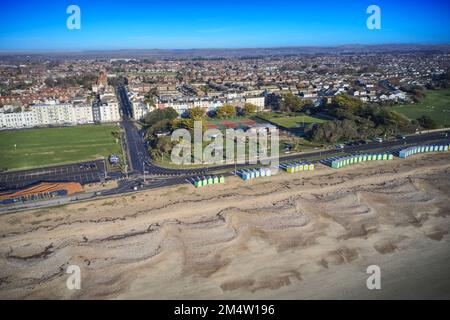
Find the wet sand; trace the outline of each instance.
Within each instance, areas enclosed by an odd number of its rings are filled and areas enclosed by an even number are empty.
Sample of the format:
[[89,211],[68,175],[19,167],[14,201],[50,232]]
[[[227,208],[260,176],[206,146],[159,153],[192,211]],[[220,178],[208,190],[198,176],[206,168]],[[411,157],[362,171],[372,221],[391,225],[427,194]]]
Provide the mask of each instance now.
[[[111,299],[313,299],[382,299],[450,298],[450,153],[418,155],[404,160],[358,164],[338,171],[322,166],[315,171],[290,175],[283,173],[273,177],[244,182],[236,178],[227,179],[227,184],[198,189],[188,185],[143,192],[138,194],[0,216],[0,298]],[[366,267],[373,264],[381,267],[381,290],[367,290],[366,285]],[[81,268],[81,290],[67,290],[67,266],[76,264]]]

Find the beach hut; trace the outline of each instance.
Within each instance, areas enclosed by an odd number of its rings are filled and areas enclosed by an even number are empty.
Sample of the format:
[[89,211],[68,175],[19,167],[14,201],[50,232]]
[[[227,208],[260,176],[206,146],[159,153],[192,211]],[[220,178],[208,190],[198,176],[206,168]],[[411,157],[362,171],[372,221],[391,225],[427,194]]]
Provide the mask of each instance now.
[[220,176],[219,179],[219,183],[221,184],[225,183],[225,177],[224,176]]
[[331,167],[335,169],[340,168],[341,164],[341,161],[339,160],[333,160],[331,163]]
[[219,177],[215,176],[214,176],[213,180],[213,184],[219,184]]

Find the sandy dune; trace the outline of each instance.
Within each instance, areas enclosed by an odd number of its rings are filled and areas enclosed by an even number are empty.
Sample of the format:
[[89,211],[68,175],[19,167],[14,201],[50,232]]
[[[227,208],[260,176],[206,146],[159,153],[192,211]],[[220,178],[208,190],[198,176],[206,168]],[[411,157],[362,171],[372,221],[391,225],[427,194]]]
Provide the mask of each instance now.
[[[282,173],[273,177],[244,183],[236,178],[229,179],[226,185],[197,190],[189,185],[147,192],[135,195],[81,203],[63,207],[0,216],[0,298],[54,298],[71,299],[124,298],[217,299],[384,298],[450,298],[450,154],[427,154],[403,160],[360,164],[337,171],[321,166],[315,172],[290,175]],[[382,290],[366,289],[366,267],[372,264],[380,265],[382,275]],[[66,267],[74,264],[81,266],[82,290],[66,289]]]

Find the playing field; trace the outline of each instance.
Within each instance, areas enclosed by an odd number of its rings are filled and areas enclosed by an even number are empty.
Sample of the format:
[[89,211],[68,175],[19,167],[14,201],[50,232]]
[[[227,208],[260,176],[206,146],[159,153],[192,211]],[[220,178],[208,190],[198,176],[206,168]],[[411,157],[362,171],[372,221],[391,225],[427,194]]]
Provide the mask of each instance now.
[[435,120],[439,127],[450,127],[450,88],[445,90],[427,90],[425,97],[421,103],[408,105],[394,106],[393,110],[403,114],[411,119],[416,119],[421,116],[426,115]]
[[270,119],[271,122],[280,126],[287,128],[291,128],[301,126],[304,124],[312,123],[316,123],[318,124],[326,122],[326,120],[321,119],[308,116],[304,115],[306,116],[283,117],[275,117]]
[[121,130],[115,125],[85,125],[83,126],[56,128],[28,129],[9,131],[0,131],[0,168],[7,168],[8,170],[30,168],[92,160],[102,156],[106,157],[112,154],[116,154],[120,155],[122,153],[120,143],[116,143],[116,139],[112,136],[112,132]]

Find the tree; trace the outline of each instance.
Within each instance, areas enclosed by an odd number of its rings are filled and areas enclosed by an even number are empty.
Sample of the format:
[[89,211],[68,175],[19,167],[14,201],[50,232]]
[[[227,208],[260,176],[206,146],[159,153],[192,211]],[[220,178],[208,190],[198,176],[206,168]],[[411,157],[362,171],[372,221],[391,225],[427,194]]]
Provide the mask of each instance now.
[[364,104],[362,102],[360,99],[351,97],[347,94],[339,94],[332,99],[331,107],[335,108],[336,109],[343,109],[352,113],[353,113]]
[[266,105],[272,109],[273,110],[279,110],[280,108],[280,100],[281,100],[279,95],[272,93],[266,95]]
[[147,134],[148,136],[152,136],[156,134],[165,132],[170,130],[172,125],[172,120],[166,119],[164,119],[159,121],[154,124],[147,130]]
[[158,138],[156,144],[156,148],[160,153],[161,154],[166,154],[172,150],[172,144],[171,137],[166,136],[162,136]]
[[366,119],[358,118],[360,119],[352,120],[347,119],[331,121],[318,125],[312,128],[308,128],[308,132],[313,141],[320,142],[329,142],[334,143],[340,141],[345,141],[359,139],[365,139],[371,136],[377,135],[381,130],[376,129],[374,123]]
[[144,117],[143,121],[146,125],[150,127],[156,123],[160,121],[165,119],[172,120],[176,119],[178,117],[178,113],[172,108],[166,108],[164,109],[157,109],[149,113]]
[[172,130],[181,129],[185,129],[193,133],[194,129],[194,122],[197,121],[201,121],[202,123],[202,132],[206,131],[207,127],[206,122],[203,120],[199,120],[189,119],[191,118],[185,119],[179,118],[172,121]]
[[233,106],[228,104],[224,104],[216,110],[216,116],[218,119],[231,118],[235,117],[236,115],[236,108]]
[[203,119],[205,115],[205,109],[200,107],[196,107],[189,109],[189,118],[193,120],[197,120],[198,121]]
[[304,100],[297,96],[291,93],[286,93],[288,94],[283,94],[281,100],[280,105],[280,109],[281,111],[290,112],[300,112],[305,105],[311,104],[311,100]]
[[144,94],[144,102],[149,105],[154,106],[155,106],[155,97],[157,92],[156,88],[152,88],[152,89]]
[[257,106],[253,104],[249,103],[245,103],[243,107],[243,111],[244,115],[250,115],[256,113],[257,109]]
[[433,119],[428,116],[424,115],[417,119],[419,125],[425,129],[435,129],[437,128],[437,124],[436,123]]

